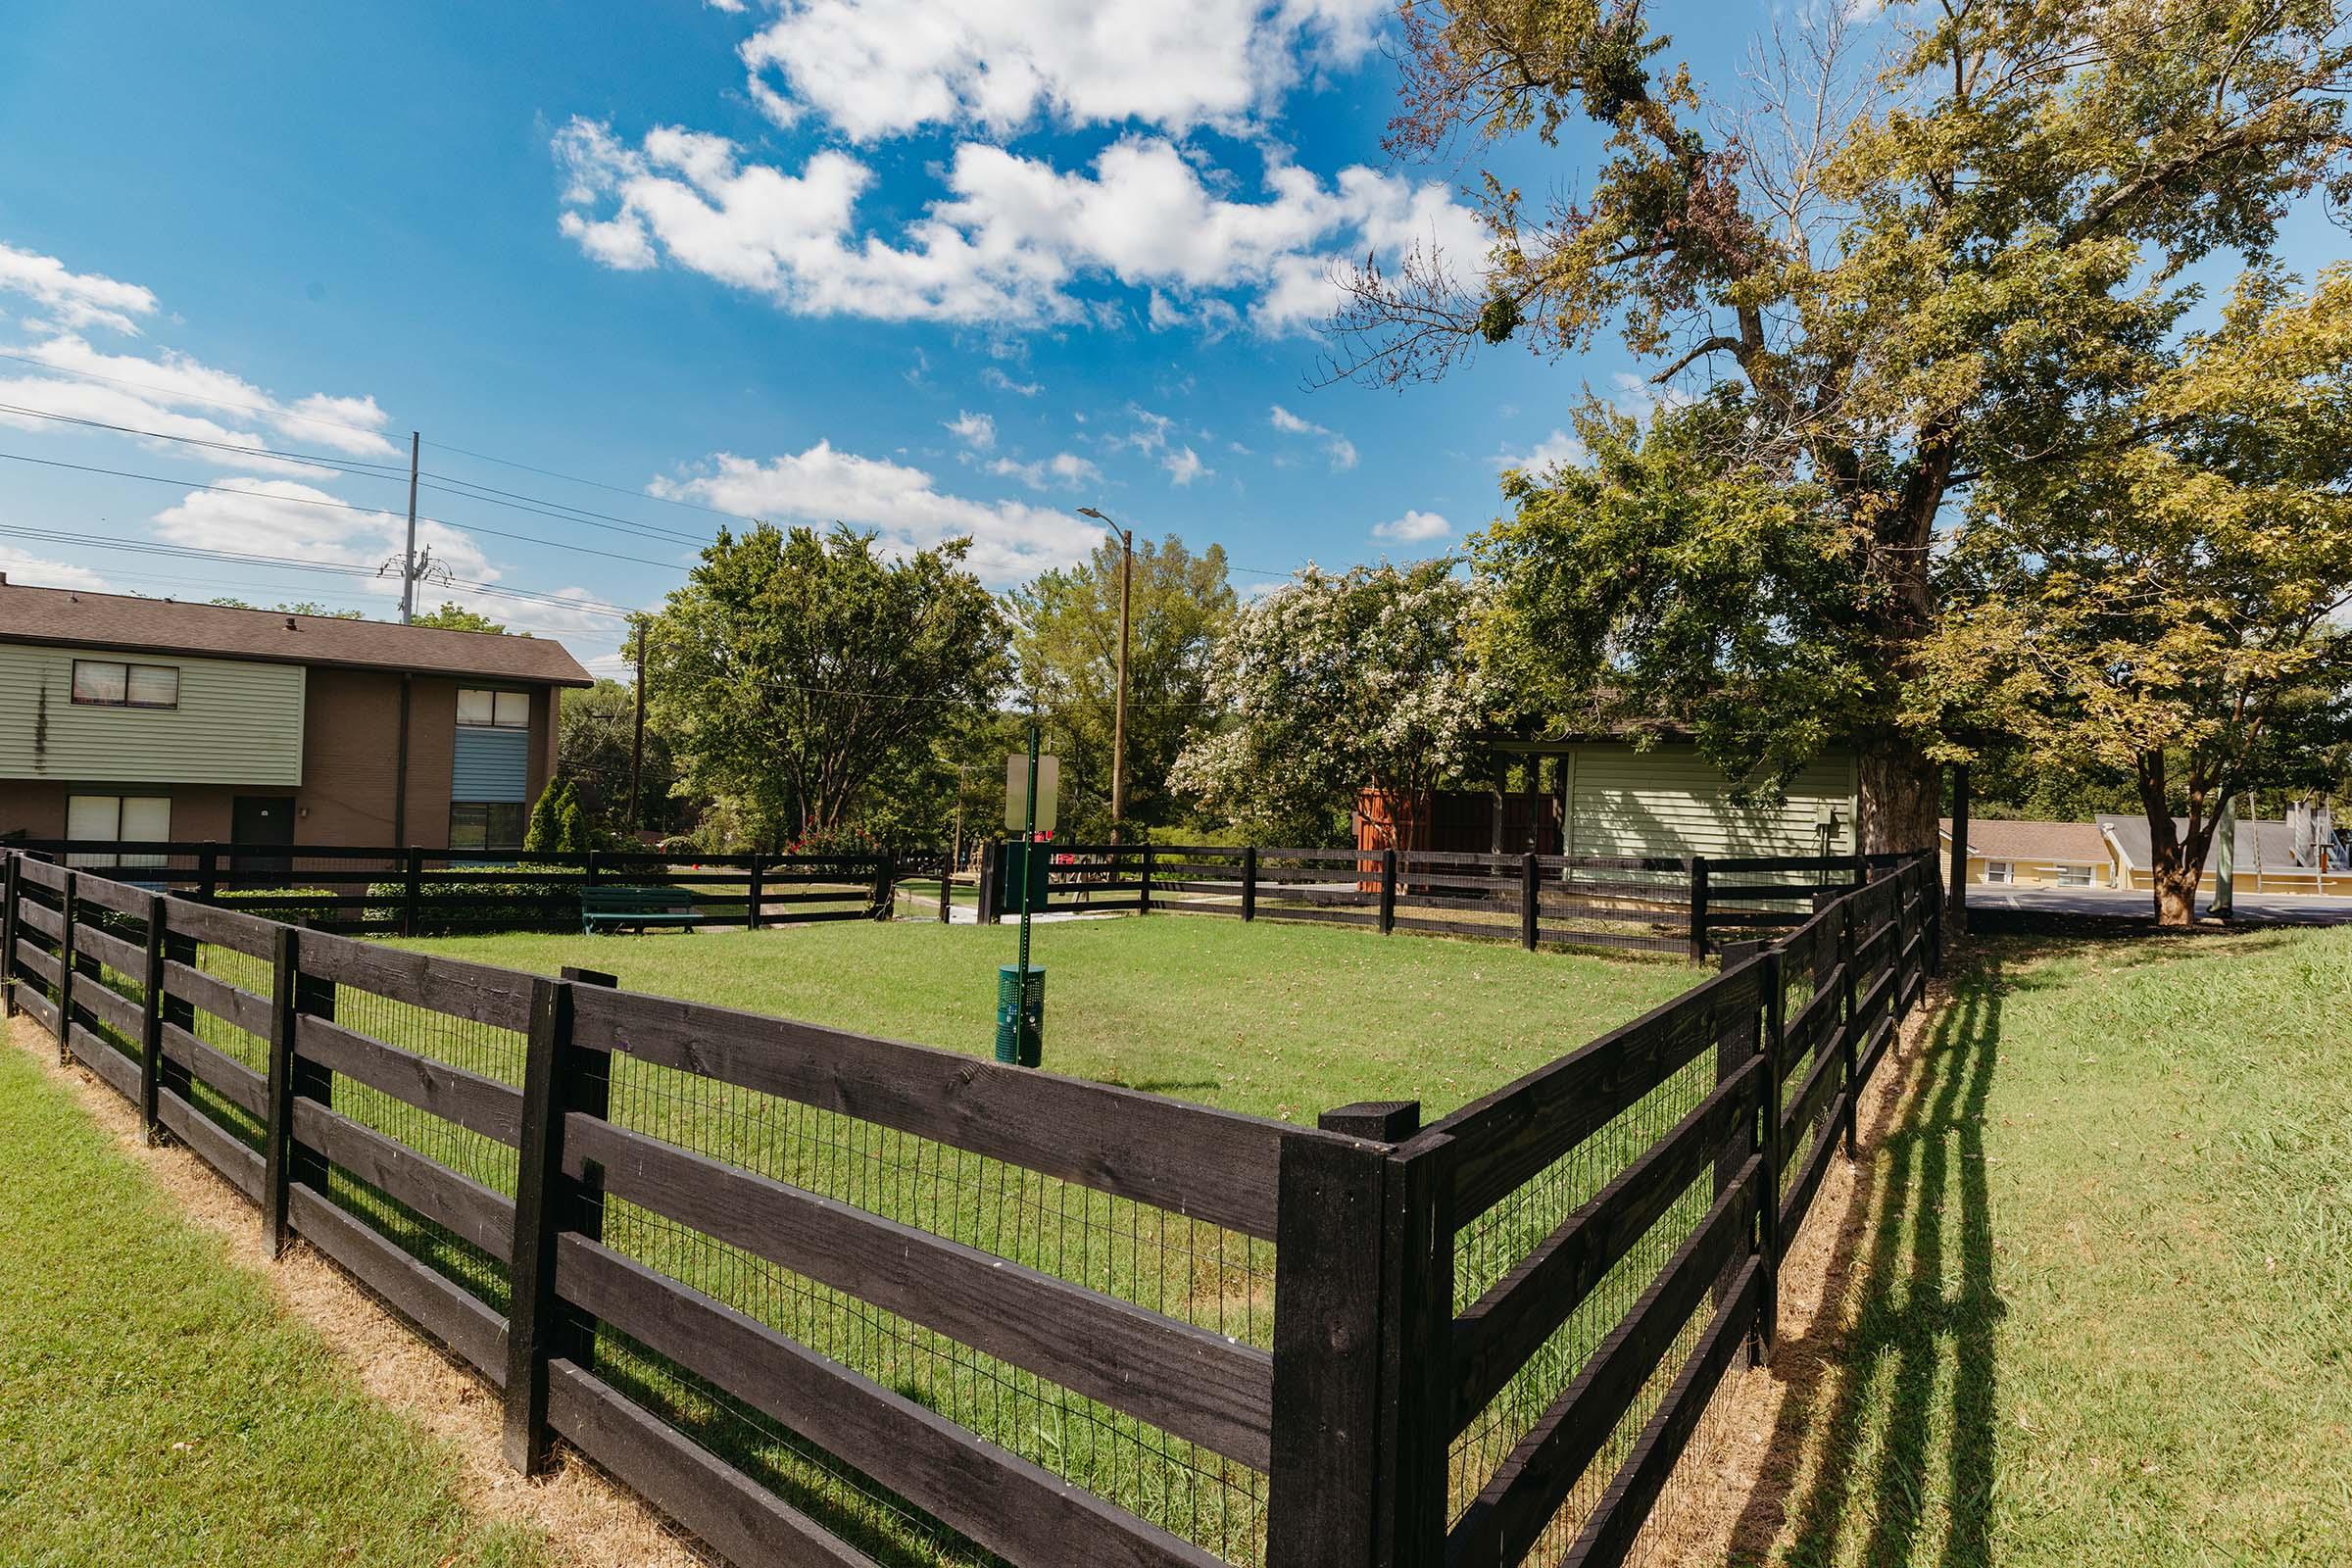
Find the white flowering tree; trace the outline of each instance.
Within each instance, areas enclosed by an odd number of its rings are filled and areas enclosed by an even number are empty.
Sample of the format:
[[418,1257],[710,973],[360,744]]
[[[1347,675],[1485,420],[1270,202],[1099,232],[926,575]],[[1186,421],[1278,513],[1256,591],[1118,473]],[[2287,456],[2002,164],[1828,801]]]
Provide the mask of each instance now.
[[1207,812],[1259,834],[1319,830],[1341,818],[1363,788],[1409,794],[1433,789],[1473,760],[1477,735],[1490,726],[1496,705],[1471,644],[1482,592],[1443,560],[1404,566],[1385,564],[1334,574],[1309,566],[1284,587],[1242,609],[1214,653],[1211,695],[1225,716],[1216,730],[1197,735],[1177,760],[1169,782]]

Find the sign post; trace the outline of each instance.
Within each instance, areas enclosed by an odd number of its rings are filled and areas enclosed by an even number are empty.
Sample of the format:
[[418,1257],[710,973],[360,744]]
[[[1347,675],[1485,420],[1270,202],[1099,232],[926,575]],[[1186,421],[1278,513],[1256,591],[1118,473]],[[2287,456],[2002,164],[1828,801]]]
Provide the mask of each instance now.
[[1042,1024],[1045,975],[1042,967],[1033,970],[1029,961],[1034,894],[1045,885],[1037,856],[1039,831],[1052,832],[1057,807],[1058,758],[1039,756],[1040,728],[1034,722],[1028,728],[1026,757],[1015,756],[1007,760],[1006,827],[1020,831],[1020,865],[1017,873],[1019,929],[1017,965],[1000,967],[996,1057],[1002,1062],[1037,1067],[1042,1055]]

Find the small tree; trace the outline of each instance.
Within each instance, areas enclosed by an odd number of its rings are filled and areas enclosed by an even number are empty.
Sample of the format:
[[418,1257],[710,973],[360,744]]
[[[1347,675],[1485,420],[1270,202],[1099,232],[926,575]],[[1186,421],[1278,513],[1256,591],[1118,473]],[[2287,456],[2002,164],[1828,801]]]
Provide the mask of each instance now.
[[1258,831],[1324,831],[1363,789],[1413,792],[1431,789],[1469,761],[1474,736],[1491,723],[1495,704],[1470,643],[1480,597],[1446,559],[1402,567],[1388,564],[1330,575],[1310,565],[1285,587],[1241,610],[1215,652],[1211,693],[1228,716],[1216,731],[1199,734],[1177,761],[1170,783],[1213,813]]
[[522,848],[527,852],[552,852],[561,848],[562,824],[566,784],[552,778],[534,805],[528,819]]

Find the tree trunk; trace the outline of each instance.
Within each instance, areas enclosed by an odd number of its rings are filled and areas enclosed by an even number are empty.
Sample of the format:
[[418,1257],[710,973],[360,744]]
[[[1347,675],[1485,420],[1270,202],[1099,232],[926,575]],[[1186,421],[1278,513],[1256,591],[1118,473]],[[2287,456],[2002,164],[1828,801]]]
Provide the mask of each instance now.
[[2151,869],[2158,927],[2184,928],[2194,925],[2195,897],[2211,830],[2194,831],[2185,845],[2169,808],[2166,768],[2161,753],[2142,760],[2138,771],[2143,809],[2150,828]]
[[1935,849],[1938,840],[1939,783],[1937,768],[1917,747],[1901,741],[1889,741],[1856,755],[1861,823],[1860,848],[1865,854],[1894,854]]
[[2200,869],[2184,869],[2177,859],[2172,866],[2158,865],[2154,874],[2157,922],[2160,927],[2184,928],[2194,924],[2194,903]]

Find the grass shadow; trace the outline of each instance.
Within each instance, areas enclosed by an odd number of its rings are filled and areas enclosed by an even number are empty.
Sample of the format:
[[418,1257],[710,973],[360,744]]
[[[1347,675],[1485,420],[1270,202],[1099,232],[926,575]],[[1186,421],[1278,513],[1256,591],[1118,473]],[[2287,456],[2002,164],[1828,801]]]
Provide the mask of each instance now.
[[[1775,1356],[1789,1385],[1764,1470],[1733,1529],[1729,1562],[1761,1563],[1784,1539],[1783,1561],[1806,1565],[1856,1563],[1875,1568],[1989,1568],[1997,1381],[1994,1335],[2003,1310],[1993,1276],[1994,1244],[1982,1126],[1995,1069],[2007,963],[2002,943],[1956,955],[1949,999],[1922,1050],[1887,1059],[1903,1077],[1890,1103],[1900,1108],[1866,1139],[1865,1159],[1873,1161],[1836,1213],[1816,1213],[1813,1224],[1836,1224],[1824,1304],[1802,1338],[1785,1338]],[[1832,1304],[1841,1297],[1855,1303],[1842,1314]]]

